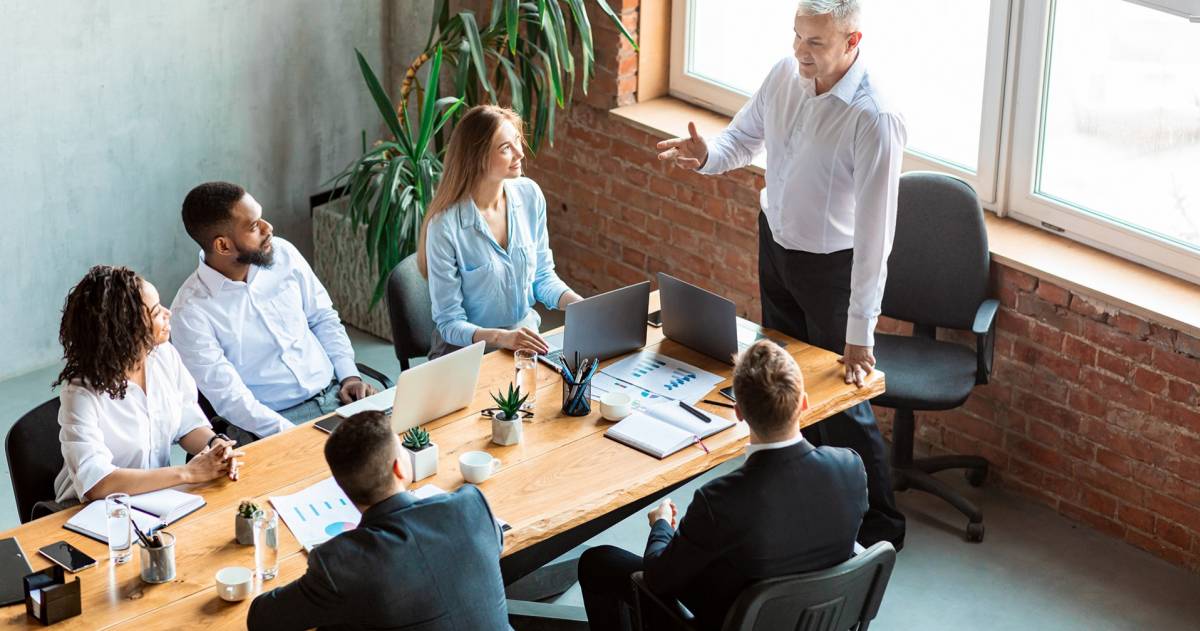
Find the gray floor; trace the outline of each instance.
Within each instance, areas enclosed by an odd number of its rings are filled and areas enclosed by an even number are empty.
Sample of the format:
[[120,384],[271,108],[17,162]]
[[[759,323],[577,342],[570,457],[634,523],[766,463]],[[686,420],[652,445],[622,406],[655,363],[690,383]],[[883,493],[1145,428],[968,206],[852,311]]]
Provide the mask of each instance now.
[[[964,521],[948,507],[928,497],[912,493],[901,494],[900,503],[909,520],[907,545],[900,555],[880,613],[872,628],[877,631],[960,629],[1018,630],[1039,629],[1152,629],[1193,631],[1200,628],[1200,576],[1173,566],[1131,546],[1074,523],[1045,508],[993,487],[971,489],[961,482],[960,487],[981,505],[986,515],[987,535],[984,544],[967,544],[959,534]],[[5,431],[24,411],[53,396],[48,385],[58,370],[53,367],[0,383],[0,430]],[[358,360],[392,375],[400,369],[389,344],[351,329]],[[649,529],[643,514],[636,515],[592,540],[591,544],[609,543],[640,553]],[[0,530],[18,525],[6,468],[0,486]],[[684,509],[695,486],[735,465],[735,460],[672,496]],[[582,604],[577,585],[557,599],[558,604]]]

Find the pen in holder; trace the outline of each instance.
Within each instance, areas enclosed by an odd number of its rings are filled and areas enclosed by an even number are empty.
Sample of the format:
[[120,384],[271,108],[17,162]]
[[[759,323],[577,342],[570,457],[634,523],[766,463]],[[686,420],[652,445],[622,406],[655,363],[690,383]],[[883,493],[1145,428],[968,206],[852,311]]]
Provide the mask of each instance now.
[[591,380],[600,361],[593,359],[585,359],[576,362],[575,369],[571,370],[566,364],[566,360],[560,360],[562,370],[560,371],[563,381],[563,396],[562,413],[569,416],[585,416],[591,413]]

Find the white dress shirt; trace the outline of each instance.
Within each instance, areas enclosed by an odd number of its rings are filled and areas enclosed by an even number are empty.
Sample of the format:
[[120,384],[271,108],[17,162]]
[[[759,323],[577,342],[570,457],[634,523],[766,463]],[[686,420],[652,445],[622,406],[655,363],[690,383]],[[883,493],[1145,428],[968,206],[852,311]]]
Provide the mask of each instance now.
[[268,436],[294,426],[276,411],[299,404],[327,388],[336,374],[338,382],[357,375],[352,346],[327,292],[297,248],[280,237],[273,237],[274,263],[270,268],[251,266],[245,282],[233,281],[207,265],[201,252],[198,269],[185,280],[171,306],[172,339],[189,371],[217,413],[232,423],[259,436]]
[[747,165],[765,145],[767,166],[760,204],[777,243],[786,249],[822,254],[854,249],[846,343],[871,347],[886,280],[886,265],[894,237],[898,184],[907,132],[902,117],[878,92],[869,75],[860,49],[859,56],[843,78],[824,94],[816,96],[814,82],[799,75],[797,60],[791,56],[777,63],[758,90],[721,134],[708,141],[709,158],[698,172],[716,174]]
[[802,434],[797,434],[797,436],[791,439],[767,443],[749,443],[746,447],[746,456],[748,457],[759,451],[784,448],[799,444],[805,440]]
[[55,480],[56,501],[60,502],[83,498],[100,481],[118,468],[135,469],[152,469],[170,466],[171,446],[195,429],[211,426],[198,404],[196,384],[184,366],[176,349],[168,342],[156,347],[147,357],[145,369],[146,391],[129,381],[124,399],[113,399],[86,386],[75,380],[63,386],[60,392],[60,440],[65,465]]

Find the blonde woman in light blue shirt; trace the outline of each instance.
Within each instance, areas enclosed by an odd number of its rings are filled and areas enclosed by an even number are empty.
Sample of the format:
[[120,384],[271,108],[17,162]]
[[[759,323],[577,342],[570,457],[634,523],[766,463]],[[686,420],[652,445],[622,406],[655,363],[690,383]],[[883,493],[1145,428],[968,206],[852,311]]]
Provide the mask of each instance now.
[[434,358],[481,340],[489,347],[547,353],[549,346],[538,333],[541,318],[533,308],[535,299],[550,308],[561,308],[582,299],[557,276],[548,240],[545,199],[538,185],[522,175],[523,146],[522,121],[514,111],[485,104],[469,110],[455,128],[448,146],[442,180],[428,209],[417,250],[418,266],[428,279],[435,328],[429,357]]

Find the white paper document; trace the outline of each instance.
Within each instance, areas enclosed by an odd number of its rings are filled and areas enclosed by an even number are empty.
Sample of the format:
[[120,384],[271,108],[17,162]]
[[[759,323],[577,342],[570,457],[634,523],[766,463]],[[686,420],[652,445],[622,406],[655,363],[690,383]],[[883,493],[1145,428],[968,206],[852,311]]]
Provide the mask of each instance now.
[[695,403],[703,398],[718,384],[724,380],[721,376],[705,371],[685,362],[651,351],[642,351],[602,369],[601,373],[665,398],[685,401],[690,404]]
[[307,552],[343,532],[357,527],[362,515],[337,484],[331,476],[294,494],[268,498],[279,515]]
[[602,396],[608,392],[623,392],[631,397],[633,410],[641,410],[666,400],[662,397],[647,390],[617,379],[602,372],[598,372],[593,377],[591,383],[591,398],[598,402]]

